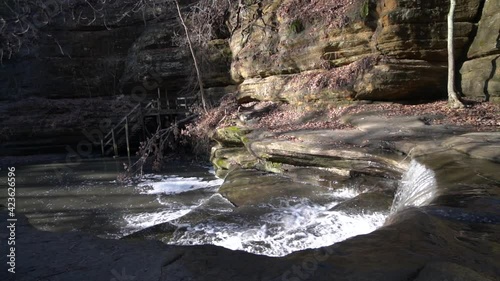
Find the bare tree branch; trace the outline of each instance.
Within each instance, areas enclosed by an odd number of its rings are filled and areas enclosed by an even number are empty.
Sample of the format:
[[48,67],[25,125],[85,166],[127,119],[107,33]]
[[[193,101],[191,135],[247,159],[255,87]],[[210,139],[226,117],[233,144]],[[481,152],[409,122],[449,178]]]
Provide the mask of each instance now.
[[193,59],[195,68],[196,70],[199,87],[200,92],[200,96],[205,114],[207,111],[207,107],[204,92],[202,80],[201,75],[196,57],[191,41],[188,28],[187,27],[184,21],[179,5],[177,0],[174,0],[178,13],[179,18],[184,29],[185,30],[187,42]]

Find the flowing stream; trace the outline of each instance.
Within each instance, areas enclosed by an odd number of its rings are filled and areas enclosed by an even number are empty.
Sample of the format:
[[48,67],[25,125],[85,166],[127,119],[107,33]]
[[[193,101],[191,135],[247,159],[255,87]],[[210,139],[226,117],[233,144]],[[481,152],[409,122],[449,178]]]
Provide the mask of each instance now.
[[[96,160],[83,162],[77,165],[61,164],[37,165],[18,167],[17,211],[26,214],[35,227],[49,231],[82,231],[106,238],[119,238],[156,225],[167,223],[175,229],[164,243],[185,245],[210,244],[271,256],[282,256],[298,250],[327,246],[353,236],[368,233],[383,225],[390,211],[362,212],[353,213],[332,208],[361,194],[364,190],[348,185],[338,186],[316,196],[322,200],[285,196],[258,205],[237,208],[217,191],[223,181],[215,177],[210,168],[184,163],[175,163],[162,174],[148,174],[139,182],[124,185],[116,182],[116,176],[122,169],[122,163],[117,160]],[[425,204],[433,197],[433,173],[416,162],[412,162],[409,171],[404,174],[393,205],[392,213],[407,206]]]

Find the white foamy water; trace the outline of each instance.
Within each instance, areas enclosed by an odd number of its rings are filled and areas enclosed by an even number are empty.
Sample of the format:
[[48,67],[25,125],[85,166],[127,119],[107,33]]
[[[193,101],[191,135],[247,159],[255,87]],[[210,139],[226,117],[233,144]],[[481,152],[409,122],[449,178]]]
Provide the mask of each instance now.
[[430,169],[415,160],[412,160],[408,169],[403,175],[392,205],[391,214],[408,207],[415,206],[417,207],[425,205],[429,203],[435,195],[437,185],[434,172]]
[[276,208],[271,212],[260,217],[259,222],[244,224],[214,222],[206,223],[201,223],[191,227],[179,237],[174,238],[173,244],[189,245],[206,244],[212,244],[235,250],[243,250],[248,252],[270,256],[283,256],[296,251],[311,248],[317,248],[330,245],[356,235],[369,233],[383,225],[387,214],[379,213],[354,215],[336,211],[328,211],[335,203],[328,206],[317,205],[303,199],[299,204]]
[[220,186],[224,180],[218,179],[213,180],[205,181],[201,178],[195,177],[191,177],[163,176],[152,176],[146,175],[146,180],[142,182],[137,185],[141,189],[141,193],[150,194],[176,194],[190,191],[199,189],[203,189],[211,187]]
[[190,206],[179,206],[172,208],[167,208],[153,212],[136,213],[132,214],[124,215],[123,218],[127,225],[121,230],[121,236],[127,235],[140,230],[159,224],[171,221],[179,218],[187,214],[192,210],[199,206],[197,205]]
[[276,206],[265,205],[257,208],[267,208],[271,210],[253,221],[248,220],[244,223],[205,222],[188,227],[187,231],[174,238],[170,243],[185,245],[212,244],[235,250],[243,250],[248,252],[270,256],[283,256],[293,252],[309,248],[317,248],[330,245],[344,240],[350,237],[371,232],[384,224],[387,214],[382,213],[364,214],[355,215],[337,211],[328,211],[341,201],[357,196],[360,193],[343,187],[330,194],[331,198],[342,199],[325,205],[316,204],[306,199],[284,199]]
[[[121,236],[125,235],[159,224],[171,221],[179,218],[187,214],[201,205],[208,200],[215,190],[222,184],[223,180],[219,179],[211,180],[204,180],[203,178],[195,177],[164,176],[160,175],[146,174],[143,179],[136,187],[140,194],[146,194],[157,195],[156,201],[166,207],[153,211],[128,214],[123,215],[123,219],[125,224],[121,232]],[[175,195],[195,190],[201,190],[207,188],[208,193],[201,199],[194,197],[190,200],[184,200],[178,203],[175,199]]]
[[[220,180],[207,181],[197,177],[159,176],[149,175],[146,180],[138,184],[137,188],[141,194],[154,194],[158,196],[157,201],[166,207],[156,212],[148,212],[132,214],[123,217],[127,224],[123,232],[127,234],[165,222],[169,222],[180,227],[187,227],[185,231],[176,232],[169,244],[186,245],[212,244],[235,250],[243,250],[248,252],[270,256],[283,256],[296,251],[311,248],[317,248],[334,244],[350,237],[371,232],[384,224],[387,213],[351,214],[339,211],[329,211],[339,203],[358,196],[361,192],[355,188],[349,187],[340,188],[323,195],[330,200],[327,204],[316,203],[306,198],[282,198],[278,200],[272,200],[268,203],[243,210],[236,208],[217,192],[217,187],[224,181]],[[206,194],[190,201],[176,201],[180,195],[196,195],[196,193],[186,193],[194,190],[206,190]],[[195,217],[204,219],[193,224],[187,219],[183,217],[193,211],[197,212]]]
[[355,189],[356,188],[351,188],[343,187],[345,188],[341,188],[337,189],[330,193],[329,194],[330,197],[335,198],[344,199],[344,200],[356,197],[357,196],[362,193],[360,191]]

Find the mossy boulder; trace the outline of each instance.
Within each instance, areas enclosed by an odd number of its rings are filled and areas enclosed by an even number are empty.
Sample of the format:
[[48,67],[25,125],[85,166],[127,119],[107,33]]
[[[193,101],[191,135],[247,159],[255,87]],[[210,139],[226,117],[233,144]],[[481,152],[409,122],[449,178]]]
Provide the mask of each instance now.
[[233,147],[244,146],[243,140],[245,135],[252,131],[249,129],[236,126],[225,127],[216,129],[213,134],[211,138],[218,142],[221,146],[228,147]]
[[244,168],[253,168],[258,164],[258,159],[253,155],[244,147],[231,147],[227,148],[221,147],[217,147],[212,149],[211,161],[215,167],[218,176],[224,177],[226,173],[220,173],[221,171],[226,170],[230,170],[232,167],[237,166]]
[[283,172],[283,164],[279,162],[266,161],[262,161],[258,167],[258,168],[268,172],[274,173],[278,173],[278,174]]

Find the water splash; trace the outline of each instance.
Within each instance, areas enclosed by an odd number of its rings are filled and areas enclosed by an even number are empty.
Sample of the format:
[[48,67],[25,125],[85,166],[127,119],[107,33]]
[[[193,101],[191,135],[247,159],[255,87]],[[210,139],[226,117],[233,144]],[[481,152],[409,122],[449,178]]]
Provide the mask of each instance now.
[[381,213],[352,215],[337,211],[329,211],[337,202],[332,203],[325,206],[313,203],[306,199],[298,201],[292,200],[278,205],[270,212],[261,216],[257,221],[244,223],[227,223],[219,221],[203,222],[188,228],[187,231],[174,238],[170,243],[184,245],[212,244],[235,250],[243,250],[248,252],[270,256],[283,256],[293,252],[309,248],[317,248],[330,245],[356,235],[368,233],[383,225],[387,214]]
[[391,208],[391,214],[392,214],[405,208],[413,206],[422,206],[427,204],[435,197],[437,182],[436,184],[435,174],[432,170],[421,164],[415,160],[412,160],[408,169],[403,175]]
[[[175,176],[170,176],[162,178],[153,176],[148,180],[137,187],[141,194],[156,194],[160,204],[167,207],[156,213],[143,213],[125,217],[128,232],[133,229],[137,230],[167,221],[184,230],[175,233],[169,243],[179,245],[191,245],[212,244],[235,250],[240,250],[270,256],[283,256],[299,250],[328,246],[354,236],[369,233],[383,225],[389,212],[362,213],[354,214],[330,209],[340,203],[358,196],[362,191],[351,186],[344,186],[324,194],[325,199],[320,203],[311,199],[291,197],[275,198],[266,203],[240,209],[236,208],[228,201],[209,186],[220,182],[220,180],[210,181],[203,181],[198,178],[183,178]],[[196,189],[204,189],[202,196],[207,196],[194,204],[176,205],[179,196],[184,195],[192,196],[198,193],[186,193]],[[191,223],[189,215],[192,211],[198,222]],[[199,221],[200,216],[204,218]]]
[[145,180],[137,185],[140,190],[142,194],[177,194],[194,190],[199,189],[203,189],[211,187],[220,186],[224,180],[218,179],[206,181],[201,178],[195,177],[162,176],[159,177],[151,174],[150,178],[146,176],[146,180]]
[[[177,219],[187,214],[210,200],[210,195],[222,184],[223,180],[219,179],[207,180],[197,177],[181,177],[173,175],[166,176],[162,175],[147,174],[142,181],[136,186],[136,190],[141,194],[157,195],[156,201],[165,207],[163,208],[148,212],[133,213],[129,214],[124,214],[123,218],[125,225],[121,230],[120,237],[134,232],[143,229],[159,224]],[[178,201],[172,195],[185,193],[196,190],[204,190],[208,192],[208,195],[200,195],[201,199],[194,197],[190,200]]]
[[167,208],[160,210],[156,210],[153,212],[146,212],[142,213],[128,214],[123,216],[123,220],[125,221],[125,226],[121,229],[121,233],[113,236],[121,237],[146,228],[176,219],[181,217],[185,215],[197,207],[195,206],[182,206],[178,208]]

